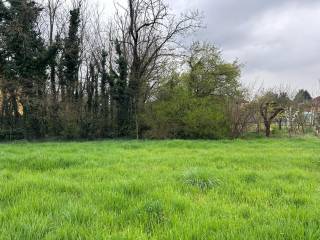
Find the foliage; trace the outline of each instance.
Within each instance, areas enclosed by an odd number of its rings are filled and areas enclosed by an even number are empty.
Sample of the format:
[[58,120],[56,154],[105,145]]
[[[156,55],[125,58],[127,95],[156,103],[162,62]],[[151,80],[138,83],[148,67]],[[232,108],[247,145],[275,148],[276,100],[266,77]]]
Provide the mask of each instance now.
[[191,93],[198,97],[214,96],[225,97],[233,97],[239,96],[242,94],[239,81],[240,73],[240,67],[237,62],[229,63],[224,61],[220,51],[210,44],[206,43],[194,42],[190,49],[190,56],[187,57],[186,61],[189,68],[187,72],[183,77],[186,82]]
[[[19,122],[23,122],[24,134],[26,138],[37,137],[44,136],[46,125],[43,109],[43,102],[46,74],[45,69],[48,58],[43,39],[37,27],[41,9],[36,2],[27,0],[18,1],[10,0],[5,4],[1,4],[0,8],[3,18],[0,24],[0,35],[2,70],[3,74],[1,88],[2,86],[2,123],[7,124],[12,128],[17,128]],[[19,108],[20,103],[23,107],[23,117]]]
[[144,116],[144,120],[148,130],[145,136],[156,138],[205,138],[218,139],[232,136],[232,119],[228,112],[228,105],[235,99],[243,99],[242,89],[239,80],[240,72],[239,67],[236,63],[230,64],[225,62],[216,48],[211,45],[207,44],[194,43],[191,48],[190,55],[186,60],[189,68],[180,75],[175,71],[164,78],[155,99],[148,104],[146,112]]
[[252,101],[240,82],[241,66],[238,61],[228,62],[223,59],[222,52],[209,42],[195,42],[188,48],[181,48],[176,40],[201,26],[198,11],[190,11],[178,17],[170,10],[164,0],[127,1],[127,5],[118,9],[108,31],[104,29],[99,10],[90,12],[82,0],[74,0],[70,6],[65,1],[57,0],[44,1],[22,0],[0,1],[0,131],[3,139],[21,138],[21,131],[25,139],[54,137],[71,139],[80,138],[193,138],[206,138],[210,139],[237,138],[254,127],[259,133],[262,120],[268,137],[275,122],[280,131],[284,125],[291,132],[307,132],[309,128],[317,129],[317,112],[312,103],[310,94],[305,90],[300,90],[293,101],[286,92],[277,93],[273,91],[259,95]]
[[145,106],[146,101],[152,97],[150,93],[155,80],[162,75],[160,68],[169,58],[164,57],[175,42],[175,38],[198,27],[198,16],[197,11],[184,14],[177,18],[169,11],[164,1],[139,1],[129,0],[127,6],[120,11],[131,13],[122,15],[119,11],[114,17],[114,23],[122,25],[111,30],[108,37],[103,36],[105,31],[101,29],[99,24],[93,27],[92,23],[100,20],[90,15],[83,1],[74,0],[70,6],[62,1],[9,0],[0,2],[0,94],[0,129],[4,134],[8,128],[12,132],[23,128],[25,138],[61,137],[66,138],[141,137],[139,117]]
[[69,28],[68,36],[66,38],[64,44],[63,54],[63,58],[62,62],[64,74],[61,82],[63,87],[66,87],[68,96],[66,96],[70,99],[74,98],[76,84],[78,80],[78,74],[80,62],[80,41],[79,37],[80,19],[80,8],[76,8],[70,11]]
[[157,138],[205,138],[218,139],[228,137],[229,133],[230,133],[228,119],[226,119],[224,102],[212,97],[200,98],[190,96],[186,90],[182,90],[178,88],[171,98],[154,102],[149,105],[146,113],[144,119],[149,129],[145,134],[146,137]]
[[118,130],[118,135],[119,137],[123,137],[128,136],[129,132],[129,106],[128,81],[127,83],[128,77],[128,65],[127,60],[126,60],[122,51],[120,42],[117,39],[116,44],[117,61],[116,61],[118,68],[117,70],[118,74],[115,74],[115,99],[117,102],[118,114],[117,112]]

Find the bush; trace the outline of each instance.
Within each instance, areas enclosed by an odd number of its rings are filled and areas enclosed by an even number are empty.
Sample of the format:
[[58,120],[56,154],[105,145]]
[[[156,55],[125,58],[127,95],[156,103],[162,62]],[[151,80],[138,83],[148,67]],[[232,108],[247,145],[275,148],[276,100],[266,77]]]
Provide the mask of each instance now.
[[0,129],[0,141],[19,140],[24,139],[24,130],[20,128],[16,128],[18,129],[9,130],[11,129]]
[[181,91],[174,95],[174,97],[170,99],[157,101],[149,104],[146,112],[143,117],[147,129],[144,134],[144,137],[151,138],[180,138],[193,139],[198,138],[213,139],[217,139],[229,137],[230,133],[230,125],[225,113],[225,104],[223,100],[217,98],[209,97],[199,98],[190,96],[185,92]]

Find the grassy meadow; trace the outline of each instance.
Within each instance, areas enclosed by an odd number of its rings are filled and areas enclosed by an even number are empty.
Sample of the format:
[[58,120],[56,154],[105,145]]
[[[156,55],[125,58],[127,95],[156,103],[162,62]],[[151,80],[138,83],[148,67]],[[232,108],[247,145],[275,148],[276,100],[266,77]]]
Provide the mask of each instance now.
[[0,239],[21,239],[25,240],[48,239],[172,239],[204,240],[209,239],[320,239],[320,140],[313,138],[299,139],[269,139],[226,141],[116,141],[28,143],[0,144]]

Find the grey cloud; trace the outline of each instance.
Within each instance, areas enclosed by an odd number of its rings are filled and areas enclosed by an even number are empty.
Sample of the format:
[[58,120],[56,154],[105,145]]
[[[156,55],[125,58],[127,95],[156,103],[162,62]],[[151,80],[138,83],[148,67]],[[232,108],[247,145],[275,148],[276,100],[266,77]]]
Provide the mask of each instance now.
[[254,82],[264,82],[266,87],[270,87],[282,85],[288,85],[292,88],[307,88],[316,95],[320,94],[315,91],[320,75],[320,63],[318,55],[320,51],[320,2],[316,0],[270,0],[266,1],[260,0],[201,0],[197,1],[177,0],[172,4],[177,8],[183,9],[192,8],[197,8],[205,13],[205,23],[208,26],[194,37],[213,42],[223,50],[227,59],[232,59],[239,58],[244,65],[242,80],[247,84]]

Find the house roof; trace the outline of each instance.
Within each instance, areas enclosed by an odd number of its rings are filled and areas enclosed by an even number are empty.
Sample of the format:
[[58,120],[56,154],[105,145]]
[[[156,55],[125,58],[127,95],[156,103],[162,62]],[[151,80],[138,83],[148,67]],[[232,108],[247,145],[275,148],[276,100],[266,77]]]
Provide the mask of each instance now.
[[320,106],[320,96],[317,97],[312,100],[312,104],[318,106]]

